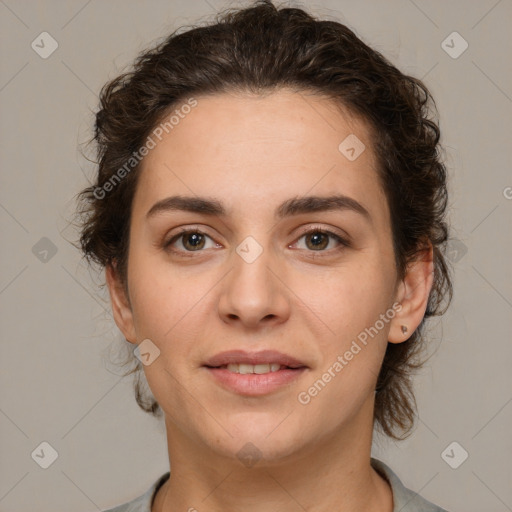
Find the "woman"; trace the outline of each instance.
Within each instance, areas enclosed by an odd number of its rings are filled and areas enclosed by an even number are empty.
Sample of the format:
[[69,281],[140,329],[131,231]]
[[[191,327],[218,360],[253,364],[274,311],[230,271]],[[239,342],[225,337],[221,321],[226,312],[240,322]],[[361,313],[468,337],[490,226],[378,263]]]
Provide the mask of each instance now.
[[277,8],[268,0],[222,16],[213,25],[171,35],[157,47],[142,54],[131,71],[104,85],[96,124],[99,164],[96,184],[81,192],[81,246],[88,259],[104,266],[115,322],[132,348],[136,377],[144,373],[154,398],[144,398],[136,381],[136,400],[145,411],[165,417],[170,468],[143,496],[111,511],[173,512],[178,510],[325,511],[409,512],[443,510],[405,487],[389,467],[370,455],[374,426],[393,439],[404,439],[414,424],[415,405],[410,382],[411,370],[421,365],[425,319],[440,312],[441,301],[452,296],[451,278],[442,253],[448,234],[444,216],[447,202],[446,169],[438,157],[439,127],[428,116],[432,98],[421,81],[403,74],[341,23],[316,20],[301,9]]

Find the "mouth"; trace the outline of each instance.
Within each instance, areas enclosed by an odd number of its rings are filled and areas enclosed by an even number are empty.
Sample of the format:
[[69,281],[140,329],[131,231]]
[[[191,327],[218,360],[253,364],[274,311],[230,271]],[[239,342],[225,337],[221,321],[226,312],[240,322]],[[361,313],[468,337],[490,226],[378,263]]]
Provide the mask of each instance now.
[[227,390],[243,396],[260,396],[270,394],[294,383],[309,367],[299,360],[288,355],[271,350],[261,351],[254,354],[239,350],[220,353],[208,360],[203,366],[213,378],[214,382]]
[[297,359],[290,355],[273,350],[263,350],[256,352],[249,352],[242,350],[232,350],[219,353],[212,357],[204,363],[204,366],[211,368],[226,368],[231,371],[236,371],[238,366],[239,373],[265,373],[279,371],[283,367],[293,369],[308,367],[305,363]]
[[247,375],[248,374],[256,374],[261,375],[269,373],[274,373],[283,370],[294,370],[303,368],[307,368],[304,366],[297,366],[293,367],[277,363],[267,363],[252,365],[254,364],[240,363],[231,363],[218,366],[212,366],[204,365],[208,368],[213,369],[224,369],[232,373]]

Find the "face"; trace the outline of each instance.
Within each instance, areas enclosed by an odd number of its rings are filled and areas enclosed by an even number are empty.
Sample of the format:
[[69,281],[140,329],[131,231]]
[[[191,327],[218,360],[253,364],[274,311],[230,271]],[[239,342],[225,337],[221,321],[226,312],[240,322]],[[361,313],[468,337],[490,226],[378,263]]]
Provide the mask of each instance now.
[[[219,455],[233,457],[250,441],[269,463],[297,454],[326,439],[341,439],[363,429],[370,430],[376,380],[388,341],[399,342],[408,338],[421,319],[424,299],[406,307],[406,287],[397,281],[388,204],[377,179],[376,162],[366,126],[320,97],[281,90],[266,96],[235,96],[226,94],[197,98],[197,106],[179,121],[145,157],[132,207],[128,268],[128,303],[113,272],[107,272],[116,321],[128,341],[135,344],[149,339],[156,358],[143,367],[150,387],[165,414],[167,429]],[[231,363],[267,349],[292,357],[302,368],[269,372],[270,367],[256,367],[257,375],[236,375],[229,369],[206,367],[215,355],[235,349],[250,354],[232,356]],[[399,330],[406,314],[410,333],[405,337]],[[196,203],[169,201],[175,195],[193,199]],[[266,356],[268,364],[280,360],[280,354]],[[392,305],[403,301],[402,311]]]

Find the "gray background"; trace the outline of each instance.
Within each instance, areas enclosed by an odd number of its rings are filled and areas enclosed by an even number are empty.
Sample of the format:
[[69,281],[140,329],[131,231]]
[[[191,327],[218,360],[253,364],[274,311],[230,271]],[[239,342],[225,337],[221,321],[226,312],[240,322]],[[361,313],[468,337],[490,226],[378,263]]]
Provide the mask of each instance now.
[[[86,184],[94,167],[81,156],[77,145],[89,139],[99,87],[117,74],[146,46],[180,25],[194,23],[229,5],[247,5],[218,0],[170,1],[99,0],[45,1],[0,0],[1,68],[0,86],[1,122],[1,166],[0,211],[1,254],[0,281],[1,349],[0,398],[0,512],[96,511],[141,495],[168,467],[164,425],[138,409],[132,394],[131,377],[123,379],[113,362],[124,342],[111,318],[105,292],[97,289],[102,277],[90,272],[69,242],[77,236],[69,221],[74,210],[73,196]],[[510,0],[468,1],[323,1],[301,3],[315,14],[344,22],[405,72],[423,78],[437,101],[450,180],[452,241],[451,259],[455,262],[455,299],[446,316],[431,323],[435,354],[415,382],[420,418],[413,436],[399,444],[376,436],[373,453],[391,466],[407,486],[452,512],[512,511],[512,437],[511,334],[512,188],[510,149],[512,90],[510,63],[512,4]],[[54,447],[59,457],[48,469],[42,469],[30,455],[44,440]],[[45,30],[59,43],[56,51],[44,60],[30,45]],[[455,440],[470,456],[455,470],[440,455]],[[458,58],[451,57],[441,45],[456,30],[470,45]],[[452,52],[460,50],[461,41],[454,40]],[[461,448],[456,447],[452,459],[460,458]]]

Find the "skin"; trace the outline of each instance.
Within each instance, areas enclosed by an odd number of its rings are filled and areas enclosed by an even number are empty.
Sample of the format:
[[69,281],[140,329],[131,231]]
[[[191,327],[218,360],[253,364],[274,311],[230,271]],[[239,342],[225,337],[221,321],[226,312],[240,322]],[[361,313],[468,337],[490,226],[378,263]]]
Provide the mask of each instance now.
[[[393,511],[392,493],[387,481],[370,466],[375,385],[388,341],[399,344],[409,338],[424,316],[433,276],[431,245],[410,267],[405,278],[398,282],[393,254],[389,208],[377,178],[376,161],[366,124],[319,96],[282,89],[264,96],[223,94],[196,98],[199,104],[155,146],[144,159],[132,209],[128,266],[128,297],[114,268],[105,269],[115,320],[127,340],[135,345],[148,338],[161,350],[158,358],[144,369],[149,386],[165,414],[171,476],[157,494],[152,512],[171,512],[188,510],[269,512],[324,511]],[[263,397],[245,397],[219,387],[202,364],[218,352],[239,348],[256,351],[269,348],[288,353],[305,363],[309,368],[293,383]],[[308,195],[328,196],[336,193],[347,195],[361,203],[370,213],[371,223],[352,210],[305,213],[276,221],[273,210],[286,199]],[[296,399],[326,372],[364,329],[371,326],[397,301],[403,306],[385,326],[306,406]],[[177,194],[213,198],[223,203],[229,214],[223,217],[180,211],[165,211],[148,219],[145,214],[158,201]],[[321,250],[300,229],[317,227],[350,236],[351,244],[346,248],[332,238],[321,239]],[[355,161],[349,161],[337,148],[349,134],[355,134],[367,147]],[[252,236],[264,250],[256,260],[248,264],[235,250],[247,236]],[[203,246],[195,252],[189,235],[173,241],[174,253],[163,245],[185,227],[206,233]],[[261,458],[252,468],[242,463],[236,454],[250,441],[261,452]]]

